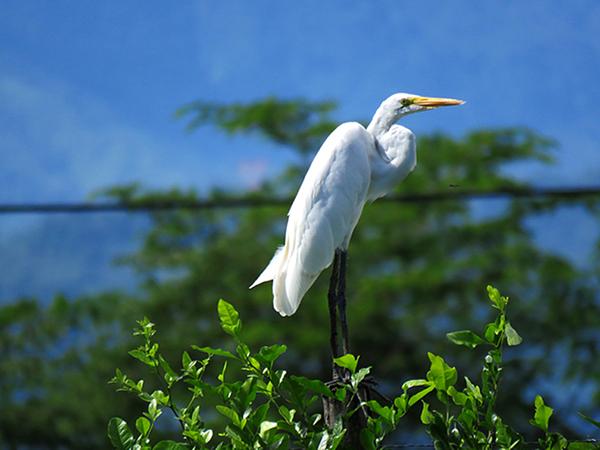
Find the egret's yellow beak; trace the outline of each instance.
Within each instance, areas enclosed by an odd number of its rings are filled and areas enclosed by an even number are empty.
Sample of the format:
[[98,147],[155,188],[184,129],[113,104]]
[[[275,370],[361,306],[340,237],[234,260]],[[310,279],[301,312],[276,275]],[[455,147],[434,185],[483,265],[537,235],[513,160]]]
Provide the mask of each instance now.
[[447,106],[460,105],[466,102],[456,99],[444,98],[421,97],[416,97],[412,99],[412,103],[417,105],[426,107],[431,108],[436,108],[442,106]]

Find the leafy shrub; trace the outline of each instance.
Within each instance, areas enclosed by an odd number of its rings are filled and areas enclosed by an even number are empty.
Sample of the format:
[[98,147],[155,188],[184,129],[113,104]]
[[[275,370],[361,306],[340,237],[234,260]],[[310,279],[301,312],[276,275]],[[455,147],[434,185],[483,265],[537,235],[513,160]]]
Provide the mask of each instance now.
[[[502,370],[503,345],[513,346],[521,343],[521,338],[506,316],[508,299],[488,285],[488,296],[492,306],[498,311],[495,321],[485,325],[482,335],[466,330],[448,333],[447,337],[456,344],[473,349],[482,345],[490,348],[484,358],[480,386],[465,376],[464,387],[459,388],[457,369],[449,366],[441,356],[429,353],[430,368],[425,378],[404,381],[400,396],[383,403],[363,397],[360,393],[370,389],[366,382],[370,367],[359,368],[359,358],[349,354],[333,360],[340,376],[330,383],[291,374],[275,367],[276,360],[287,351],[285,345],[264,346],[254,353],[241,339],[242,324],[235,307],[223,300],[218,301],[218,314],[222,328],[235,342],[235,351],[217,348],[192,346],[202,357],[196,360],[185,350],[182,355],[180,370],[173,369],[159,351],[159,344],[154,341],[155,327],[148,319],[141,320],[133,334],[142,338],[143,343],[128,353],[153,370],[163,389],[147,390],[143,379],[136,381],[117,369],[113,381],[120,390],[135,394],[148,405],[146,410],[135,422],[135,431],[121,418],[111,418],[108,427],[109,438],[115,449],[164,450],[203,449],[279,449],[298,448],[320,450],[362,447],[366,449],[385,448],[384,439],[396,430],[400,420],[412,407],[421,406],[420,418],[436,449],[512,449],[531,448],[524,438],[495,413],[495,407]],[[535,399],[535,410],[531,424],[543,432],[537,442],[538,448],[548,450],[587,450],[600,448],[594,440],[569,442],[564,436],[549,431],[549,421],[553,411],[538,394]],[[164,440],[152,444],[157,420],[168,409],[181,427],[180,441]],[[336,402],[338,414],[332,427],[328,427],[321,412],[321,402]],[[365,414],[365,426],[360,430],[350,430],[352,416]],[[174,389],[182,385],[187,387],[187,398],[174,400]],[[219,363],[218,375],[209,382],[207,369]],[[222,415],[222,425],[209,426],[207,418]],[[600,428],[600,423],[582,415],[584,419]],[[352,440],[351,433],[359,436],[360,443]]]

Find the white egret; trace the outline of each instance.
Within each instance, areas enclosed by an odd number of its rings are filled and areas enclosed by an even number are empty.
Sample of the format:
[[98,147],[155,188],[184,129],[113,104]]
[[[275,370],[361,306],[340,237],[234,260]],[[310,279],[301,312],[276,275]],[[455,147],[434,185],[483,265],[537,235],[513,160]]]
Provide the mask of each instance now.
[[267,281],[273,281],[273,308],[284,317],[295,313],[303,297],[322,271],[333,264],[328,297],[331,329],[331,344],[333,356],[338,356],[336,307],[340,317],[344,353],[348,353],[348,336],[345,312],[345,276],[346,254],[352,233],[358,221],[365,203],[383,196],[391,190],[416,167],[416,146],[414,134],[408,129],[395,123],[405,115],[442,106],[459,105],[464,101],[452,99],[423,97],[404,93],[396,93],[381,103],[367,128],[355,122],[344,123],[336,128],[322,145],[311,164],[289,211],[284,245],[277,250],[271,261],[250,288]]

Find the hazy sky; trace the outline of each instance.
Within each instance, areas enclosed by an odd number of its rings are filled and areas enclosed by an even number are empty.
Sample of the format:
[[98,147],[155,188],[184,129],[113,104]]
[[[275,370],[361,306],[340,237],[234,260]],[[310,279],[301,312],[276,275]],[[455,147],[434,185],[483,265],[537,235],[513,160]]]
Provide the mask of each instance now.
[[172,119],[173,110],[190,100],[247,101],[269,95],[339,100],[339,119],[346,120],[368,118],[382,99],[396,91],[462,98],[469,102],[463,107],[409,117],[406,124],[418,133],[441,130],[457,134],[482,126],[525,125],[557,139],[562,144],[556,155],[561,163],[554,168],[522,167],[519,173],[539,184],[574,183],[596,184],[600,173],[600,38],[600,1],[578,1],[352,1],[175,1],[36,1],[4,0],[0,17],[0,185],[0,201],[81,200],[94,189],[135,180],[152,186],[183,185],[203,189],[212,185],[251,186],[263,177],[278,171],[293,154],[275,148],[259,138],[230,138],[208,128],[186,135],[183,122]]

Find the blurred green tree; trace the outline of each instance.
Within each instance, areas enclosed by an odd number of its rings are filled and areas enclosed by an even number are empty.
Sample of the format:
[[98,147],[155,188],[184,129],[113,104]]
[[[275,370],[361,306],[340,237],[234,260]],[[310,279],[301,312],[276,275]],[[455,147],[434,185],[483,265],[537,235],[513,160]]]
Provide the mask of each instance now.
[[[71,300],[59,297],[46,309],[31,300],[21,300],[0,309],[0,392],[3,411],[0,417],[0,446],[11,448],[106,448],[106,419],[136,410],[135,400],[115,393],[107,383],[117,366],[135,378],[138,368],[125,352],[131,345],[129,331],[137,319],[147,315],[161,331],[162,352],[173,360],[192,344],[222,346],[222,335],[213,317],[218,297],[232,301],[245,319],[244,339],[251,345],[280,342],[290,349],[281,361],[296,372],[327,380],[330,368],[326,298],[327,276],[322,276],[306,296],[297,315],[283,319],[272,310],[270,287],[247,289],[283,240],[286,206],[239,209],[185,210],[151,213],[152,225],[141,248],[121,261],[136,267],[143,280],[138,296],[115,292]],[[561,208],[562,202],[518,199],[493,202],[483,211],[472,202],[454,200],[403,204],[380,201],[366,207],[349,250],[348,298],[351,345],[363,365],[371,365],[384,390],[395,392],[402,381],[427,372],[427,351],[442,355],[468,376],[475,376],[477,352],[456,352],[443,336],[448,331],[479,326],[487,317],[484,286],[491,282],[513,298],[512,322],[523,334],[525,345],[510,355],[503,390],[515,394],[498,408],[517,425],[530,417],[532,385],[556,407],[557,429],[568,433],[574,411],[566,408],[565,396],[554,390],[561,382],[585,382],[599,399],[600,377],[600,303],[589,273],[538,247],[526,222],[537,214]],[[506,169],[510,164],[550,160],[551,141],[523,128],[475,131],[459,139],[437,133],[419,138],[417,169],[397,190],[403,193],[423,193],[465,188],[470,190],[522,185]],[[271,98],[249,104],[222,105],[197,102],[182,108],[178,115],[191,118],[190,128],[213,124],[228,133],[254,132],[302,154],[305,161],[335,125],[333,102],[282,101]],[[107,190],[106,195],[128,203],[198,199],[192,191],[152,192],[136,186],[122,186]],[[293,196],[306,166],[290,167],[248,197]],[[231,193],[214,191],[211,199],[227,198]],[[597,202],[587,202],[580,207],[595,207]]]

